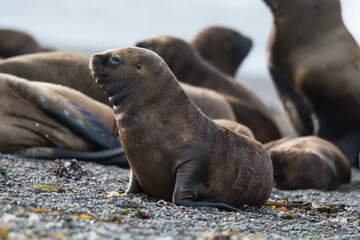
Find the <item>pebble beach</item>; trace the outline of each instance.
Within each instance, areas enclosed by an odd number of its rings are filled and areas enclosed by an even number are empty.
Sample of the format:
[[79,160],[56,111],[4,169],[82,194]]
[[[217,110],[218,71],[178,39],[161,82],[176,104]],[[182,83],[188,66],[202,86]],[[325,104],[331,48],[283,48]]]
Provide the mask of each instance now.
[[240,212],[227,212],[205,207],[197,208],[175,206],[173,203],[151,197],[145,194],[123,195],[129,179],[129,170],[86,162],[79,162],[81,169],[81,177],[77,181],[75,176],[55,174],[56,170],[62,162],[58,160],[54,161],[26,159],[11,155],[0,155],[0,239],[360,239],[360,170],[353,169],[351,183],[340,186],[336,191],[304,190],[284,191],[274,188],[267,204],[260,208],[243,206]]
[[[274,187],[266,205],[259,208],[244,206],[237,212],[228,212],[206,207],[184,207],[144,194],[124,194],[129,180],[129,170],[116,167],[74,160],[76,167],[69,171],[65,168],[68,164],[60,159],[54,161],[29,159],[9,154],[0,154],[0,240],[45,239],[53,240],[62,239],[88,240],[109,239],[239,239],[247,240],[274,239],[360,239],[360,170],[353,168],[351,181],[332,191],[310,190],[283,191]],[[211,0],[187,1],[179,2],[162,0],[149,2],[140,0],[128,1],[107,0],[100,3],[94,0],[88,0],[53,2],[42,0],[12,0],[2,4],[0,11],[0,27],[27,31],[43,45],[66,51],[101,52],[108,49],[129,46],[148,37],[162,34],[180,37],[189,42],[202,29],[211,25],[231,27],[241,32],[252,39],[254,44],[253,48],[236,76],[237,80],[256,93],[273,111],[283,136],[296,137],[277,95],[266,65],[266,48],[271,29],[272,19],[271,13],[262,0],[253,1]],[[358,11],[359,1],[351,0],[342,0],[344,21],[356,40],[360,40]]]

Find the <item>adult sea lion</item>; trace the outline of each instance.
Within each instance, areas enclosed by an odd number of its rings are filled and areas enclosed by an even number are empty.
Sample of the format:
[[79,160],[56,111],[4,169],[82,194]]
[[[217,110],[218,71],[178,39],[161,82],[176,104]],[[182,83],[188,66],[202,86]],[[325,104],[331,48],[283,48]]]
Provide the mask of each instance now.
[[279,130],[273,117],[270,111],[262,101],[253,93],[241,84],[237,82],[231,77],[221,72],[201,58],[199,54],[186,42],[177,38],[166,36],[160,36],[151,38],[137,43],[136,46],[149,49],[157,53],[163,58],[175,75],[178,80],[193,85],[212,89],[227,96],[232,100],[229,102],[232,107],[236,117],[237,121],[249,127],[254,133],[257,140],[261,142],[266,142],[277,139],[281,137]]
[[121,48],[94,55],[89,63],[95,80],[109,97],[109,101],[113,104],[113,108],[124,150],[132,171],[130,183],[127,193],[136,193],[143,192],[167,200],[172,200],[176,205],[193,206],[208,206],[237,211],[234,207],[238,207],[244,204],[260,206],[265,203],[271,192],[272,168],[268,154],[261,144],[250,138],[236,134],[210,120],[196,107],[183,90],[167,65],[156,53],[143,48]]
[[[41,158],[75,158],[86,160],[93,160],[98,162],[116,164],[113,157],[116,155],[118,161],[127,164],[126,160],[117,138],[117,129],[111,108],[92,99],[79,92],[63,86],[46,83],[33,82],[7,74],[0,74],[0,152],[5,153],[20,153],[28,157]],[[90,154],[92,152],[105,150],[105,152]]]
[[[64,85],[77,90],[98,101],[110,105],[107,97],[94,81],[89,71],[89,63],[91,55],[87,53],[73,52],[50,52],[48,53],[39,53],[16,57],[7,59],[0,62],[0,72],[7,73],[31,80],[43,82],[47,82]],[[205,114],[211,118],[222,118],[231,120],[235,120],[234,114],[225,97],[209,89],[201,88],[183,84],[182,85],[188,95],[202,110]]]
[[43,51],[47,51],[52,50],[49,48],[44,48],[40,46],[39,45],[33,37],[27,33],[19,31],[3,29],[0,29],[0,57],[5,58],[7,58],[20,55],[32,53]]
[[200,55],[204,59],[210,63],[221,71],[229,75],[234,76],[238,68],[248,54],[251,49],[252,45],[252,40],[244,36],[238,32],[232,29],[224,27],[213,26],[204,29],[198,33],[192,41],[191,44],[194,48]]
[[340,184],[349,182],[351,178],[351,168],[348,161],[338,147],[328,141],[315,136],[309,136],[292,139],[288,138],[282,139],[267,143],[265,145],[270,155],[273,165],[274,171],[274,181],[277,187],[288,190],[301,189],[320,189],[333,190]]
[[268,57],[268,63],[270,71],[278,92],[286,110],[295,128],[300,135],[316,135],[335,143],[343,152],[353,166],[359,166],[360,138],[360,92],[360,48],[345,26],[342,19],[340,1],[336,0],[265,0],[274,15],[273,32],[269,42]]

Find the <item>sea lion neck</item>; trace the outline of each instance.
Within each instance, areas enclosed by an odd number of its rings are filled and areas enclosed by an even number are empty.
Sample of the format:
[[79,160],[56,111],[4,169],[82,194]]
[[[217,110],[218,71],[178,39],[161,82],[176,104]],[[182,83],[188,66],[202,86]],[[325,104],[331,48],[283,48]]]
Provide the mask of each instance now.
[[[272,9],[274,19],[271,36],[268,45],[268,49],[271,49],[270,57],[269,61],[276,63],[276,65],[288,65],[289,61],[284,59],[279,59],[276,53],[281,52],[289,58],[302,56],[302,52],[308,48],[313,49],[315,45],[319,48],[337,41],[349,33],[344,29],[344,24],[342,20],[340,2],[337,0],[320,0],[314,1],[302,0],[296,1],[274,0],[270,2],[276,2],[277,11]],[[299,49],[295,53],[293,49]]]
[[[113,107],[116,119],[121,121],[128,122],[127,118],[131,118],[135,116],[143,115],[156,110],[161,115],[165,116],[169,115],[174,116],[178,114],[186,115],[187,109],[183,109],[189,105],[184,105],[179,103],[183,101],[185,97],[189,103],[190,101],[186,94],[177,81],[174,81],[175,77],[173,74],[164,74],[158,77],[162,77],[162,83],[156,85],[156,90],[152,89],[146,92],[146,88],[142,89],[145,91],[139,91],[136,89],[131,88],[131,92],[129,92],[127,96],[123,98]],[[158,109],[161,109],[161,113],[160,113]]]
[[322,33],[327,33],[334,30],[334,26],[343,26],[340,2],[337,0],[319,0],[315,1],[307,0],[301,0],[297,1],[293,0],[273,0],[268,4],[272,11],[274,19],[274,26],[278,32],[286,31],[288,40],[298,41],[301,45],[305,39],[311,39],[315,32],[318,36]]

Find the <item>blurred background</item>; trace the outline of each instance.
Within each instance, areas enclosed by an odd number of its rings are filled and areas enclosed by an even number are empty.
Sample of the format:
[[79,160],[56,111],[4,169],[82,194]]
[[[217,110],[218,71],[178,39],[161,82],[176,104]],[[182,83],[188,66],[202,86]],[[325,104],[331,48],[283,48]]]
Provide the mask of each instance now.
[[[179,1],[167,0],[66,0],[59,1],[42,0],[0,0],[0,28],[5,28],[21,30],[29,33],[42,45],[62,50],[100,52],[112,48],[132,46],[138,41],[156,35],[162,34],[175,36],[190,41],[202,29],[211,25],[223,26],[232,28],[251,38],[254,45],[248,56],[244,61],[237,74],[237,79],[256,92],[270,107],[281,108],[268,73],[266,65],[266,48],[271,29],[272,19],[270,11],[262,0],[183,0]],[[341,0],[344,22],[356,40],[360,43],[360,0]]]

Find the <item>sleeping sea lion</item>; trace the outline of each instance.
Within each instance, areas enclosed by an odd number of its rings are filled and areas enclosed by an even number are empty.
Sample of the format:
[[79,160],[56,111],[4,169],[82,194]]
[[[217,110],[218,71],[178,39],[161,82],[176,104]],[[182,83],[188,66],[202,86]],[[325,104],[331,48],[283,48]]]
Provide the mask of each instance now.
[[237,134],[215,123],[205,116],[188,97],[163,59],[153,52],[142,48],[121,48],[94,55],[89,63],[95,80],[109,97],[109,101],[113,104],[114,113],[123,147],[132,171],[130,183],[127,193],[136,193],[143,192],[168,201],[172,200],[176,205],[217,207],[221,209],[239,211],[235,208],[245,204],[259,206],[263,205],[271,193],[272,173],[272,168],[270,159],[264,147],[253,139]]
[[[103,163],[116,164],[116,159],[108,159],[117,155],[119,162],[126,164],[126,159],[117,139],[117,129],[111,108],[92,99],[79,92],[66,87],[47,83],[33,82],[7,74],[0,74],[0,152],[5,153],[20,153],[27,157],[52,159],[57,158],[76,158],[84,160],[92,160]],[[91,153],[96,151],[106,151],[101,153]]]
[[295,129],[301,135],[316,135],[335,143],[343,152],[353,166],[359,167],[360,135],[360,48],[345,26],[342,19],[340,1],[336,0],[265,0],[272,12],[274,17],[273,30],[268,49],[268,63],[270,71],[280,97]]
[[351,168],[349,162],[340,150],[340,149],[330,142],[315,136],[308,136],[293,139],[289,138],[285,138],[265,144],[272,160],[274,171],[274,181],[277,187],[288,190],[301,189],[320,189],[333,190],[340,184],[349,182],[351,178]]
[[192,41],[191,44],[194,48],[200,55],[204,59],[221,71],[231,76],[235,76],[235,74],[238,68],[251,49],[252,45],[252,40],[244,36],[238,32],[232,29],[223,27],[212,26],[204,29],[198,33]]
[[253,93],[241,84],[237,82],[231,77],[221,72],[201,58],[197,52],[186,42],[177,38],[165,36],[159,36],[137,43],[136,46],[146,48],[155,52],[163,58],[175,75],[178,80],[193,85],[212,89],[233,99],[229,102],[232,107],[236,117],[237,121],[249,127],[253,132],[257,140],[261,142],[266,142],[277,139],[281,137],[279,130],[273,117],[270,111],[262,101]]
[[7,59],[0,62],[0,72],[10,74],[30,80],[44,82],[48,82],[63,85],[79,91],[94,99],[103,103],[108,103],[107,97],[96,84],[94,84],[90,74],[89,75],[88,62],[92,54],[76,52],[49,52],[47,53],[37,53],[20,56]]
[[5,58],[26,54],[39,52],[43,51],[47,51],[52,50],[49,48],[44,48],[39,45],[34,38],[27,33],[19,31],[3,29],[0,29],[0,57]]
[[[98,101],[110,105],[107,97],[94,81],[90,73],[88,68],[91,55],[87,53],[71,52],[50,52],[48,53],[43,53],[31,54],[7,59],[0,62],[0,72],[7,73],[31,80],[43,82],[47,82],[64,85],[77,90]],[[222,118],[235,121],[235,116],[229,104],[222,95],[208,89],[182,84],[189,97],[200,107],[205,114],[211,118]]]

